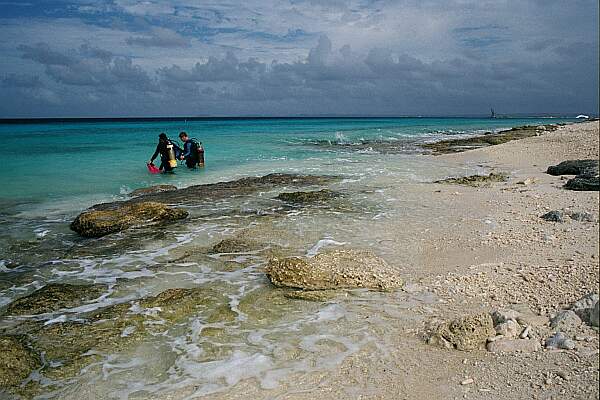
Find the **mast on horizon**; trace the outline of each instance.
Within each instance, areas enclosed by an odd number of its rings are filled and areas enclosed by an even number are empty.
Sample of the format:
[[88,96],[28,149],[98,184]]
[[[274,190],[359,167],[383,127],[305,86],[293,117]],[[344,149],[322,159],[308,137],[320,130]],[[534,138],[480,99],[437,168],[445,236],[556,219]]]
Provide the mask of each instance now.
[[491,108],[491,111],[490,118],[496,118],[496,116],[495,112],[493,108]]

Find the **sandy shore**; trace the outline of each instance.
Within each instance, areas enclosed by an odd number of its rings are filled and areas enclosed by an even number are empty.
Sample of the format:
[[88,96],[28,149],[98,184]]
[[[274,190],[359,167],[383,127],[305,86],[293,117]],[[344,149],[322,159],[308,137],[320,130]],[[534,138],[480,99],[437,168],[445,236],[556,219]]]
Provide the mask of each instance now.
[[[434,224],[423,225],[420,215],[408,215],[375,233],[380,245],[378,251],[389,263],[401,267],[408,283],[403,294],[434,293],[438,299],[434,304],[407,309],[416,317],[397,319],[393,332],[387,331],[385,349],[368,346],[346,358],[340,367],[328,371],[290,376],[276,389],[264,390],[255,381],[243,381],[225,394],[212,394],[209,398],[238,399],[249,398],[303,399],[312,398],[409,399],[454,398],[487,399],[556,398],[567,399],[598,398],[598,330],[583,324],[574,335],[575,350],[542,350],[531,353],[496,354],[483,350],[470,351],[444,350],[425,343],[428,327],[437,322],[484,311],[524,305],[543,318],[551,318],[559,311],[590,292],[598,292],[599,279],[598,220],[598,192],[575,192],[562,189],[566,179],[546,174],[546,168],[566,159],[599,158],[598,121],[562,127],[555,132],[467,152],[440,156],[450,165],[509,173],[509,181],[478,187],[424,183],[399,185],[393,189],[406,202],[418,202]],[[594,222],[581,222],[568,219],[563,223],[545,221],[539,217],[550,210],[588,212],[594,217]],[[552,333],[549,327],[540,328],[547,336]],[[377,331],[376,322],[370,329]]]

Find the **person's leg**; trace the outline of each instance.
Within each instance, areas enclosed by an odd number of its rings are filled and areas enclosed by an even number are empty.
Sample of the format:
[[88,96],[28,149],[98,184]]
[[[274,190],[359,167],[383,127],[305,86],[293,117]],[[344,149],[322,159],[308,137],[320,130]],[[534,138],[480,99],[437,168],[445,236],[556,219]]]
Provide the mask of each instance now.
[[186,166],[191,169],[195,169],[196,167],[197,162],[192,157],[188,157],[185,161],[186,162]]

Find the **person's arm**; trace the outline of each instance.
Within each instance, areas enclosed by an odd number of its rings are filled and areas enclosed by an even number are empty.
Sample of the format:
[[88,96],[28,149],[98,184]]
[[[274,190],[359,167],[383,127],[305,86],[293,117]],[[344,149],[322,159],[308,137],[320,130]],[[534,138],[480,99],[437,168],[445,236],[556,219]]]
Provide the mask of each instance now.
[[159,143],[156,148],[155,152],[154,153],[150,159],[150,163],[154,163],[153,162],[159,154],[160,152],[160,143]]
[[192,146],[190,141],[186,141],[184,145],[184,150],[183,157],[186,158],[190,156],[191,154],[191,150]]

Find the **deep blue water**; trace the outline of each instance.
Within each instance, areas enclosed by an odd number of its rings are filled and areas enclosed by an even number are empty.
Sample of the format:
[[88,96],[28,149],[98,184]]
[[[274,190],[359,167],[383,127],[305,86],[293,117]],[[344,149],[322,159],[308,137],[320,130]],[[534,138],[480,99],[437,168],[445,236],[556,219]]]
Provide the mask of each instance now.
[[[343,141],[370,140],[432,140],[459,133],[470,133],[522,125],[565,122],[569,119],[483,119],[461,118],[363,118],[359,119],[253,119],[182,121],[120,122],[60,122],[25,124],[0,124],[0,155],[2,162],[0,203],[37,202],[52,200],[66,201],[76,196],[90,196],[95,198],[118,195],[131,189],[161,183],[171,183],[181,186],[197,183],[212,182],[253,171],[274,172],[294,163],[311,158],[322,160],[336,156],[331,152],[308,144],[320,140]],[[156,146],[158,133],[165,132],[173,139],[183,130],[203,142],[206,149],[206,169],[190,172],[181,165],[173,176],[156,176],[148,174],[145,164]]]

